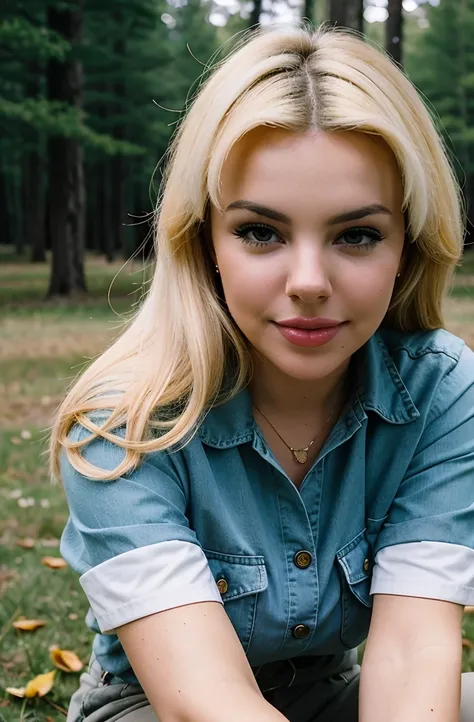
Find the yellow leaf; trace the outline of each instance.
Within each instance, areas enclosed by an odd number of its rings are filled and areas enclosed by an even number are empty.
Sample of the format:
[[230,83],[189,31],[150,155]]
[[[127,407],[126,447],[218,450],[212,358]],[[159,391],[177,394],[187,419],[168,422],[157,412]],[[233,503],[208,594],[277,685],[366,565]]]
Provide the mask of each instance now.
[[43,565],[52,569],[58,569],[63,568],[68,566],[67,562],[61,557],[45,556],[47,557],[42,557],[41,562]]
[[82,670],[83,664],[74,652],[67,650],[63,650],[56,646],[50,647],[50,656],[54,664],[63,671],[68,672],[78,672]]
[[36,544],[35,539],[31,538],[22,538],[24,539],[19,539],[16,541],[16,545],[22,548],[27,549],[34,549]]
[[27,619],[21,618],[14,622],[13,621],[13,626],[17,629],[24,631],[34,631],[38,628],[43,626],[47,623],[45,621],[37,619]]
[[464,609],[464,613],[469,614],[474,614],[474,606],[466,606]]
[[56,669],[51,672],[39,675],[34,678],[27,684],[24,696],[28,698],[39,696],[42,697],[46,695],[51,689],[54,683],[54,678],[56,673]]
[[26,688],[21,688],[7,687],[5,691],[11,695],[21,698],[24,698],[25,694]]

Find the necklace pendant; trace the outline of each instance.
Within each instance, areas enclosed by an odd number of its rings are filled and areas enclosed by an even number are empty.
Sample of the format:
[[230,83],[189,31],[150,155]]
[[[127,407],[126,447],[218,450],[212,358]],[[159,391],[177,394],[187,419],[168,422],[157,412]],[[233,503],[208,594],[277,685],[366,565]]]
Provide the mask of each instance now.
[[303,464],[307,462],[308,460],[308,449],[291,449],[294,458],[298,463]]

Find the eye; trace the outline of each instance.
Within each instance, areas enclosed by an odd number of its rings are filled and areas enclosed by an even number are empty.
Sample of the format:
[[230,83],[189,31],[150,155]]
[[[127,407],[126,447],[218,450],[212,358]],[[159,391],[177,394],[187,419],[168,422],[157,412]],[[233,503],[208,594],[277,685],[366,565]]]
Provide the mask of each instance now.
[[336,239],[335,245],[342,245],[348,248],[354,248],[366,250],[372,248],[384,240],[385,237],[377,230],[373,228],[361,227],[356,227],[347,230]]
[[265,224],[257,223],[247,223],[239,226],[233,232],[234,235],[241,239],[244,244],[255,247],[265,247],[277,242],[281,242],[281,237],[272,227]]

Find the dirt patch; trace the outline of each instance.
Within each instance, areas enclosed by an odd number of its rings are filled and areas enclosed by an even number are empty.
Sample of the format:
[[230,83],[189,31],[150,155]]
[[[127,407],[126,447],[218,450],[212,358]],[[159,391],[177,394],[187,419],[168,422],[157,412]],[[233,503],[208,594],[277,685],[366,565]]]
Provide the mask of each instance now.
[[55,321],[44,321],[37,319],[16,319],[8,317],[0,323],[0,361],[19,359],[42,359],[83,357],[91,358],[102,351],[119,333],[120,328],[118,323],[107,326],[103,321],[75,322],[68,324]]
[[447,327],[450,332],[462,338],[470,348],[474,349],[474,302],[470,299],[462,299],[450,298],[447,304],[446,309]]

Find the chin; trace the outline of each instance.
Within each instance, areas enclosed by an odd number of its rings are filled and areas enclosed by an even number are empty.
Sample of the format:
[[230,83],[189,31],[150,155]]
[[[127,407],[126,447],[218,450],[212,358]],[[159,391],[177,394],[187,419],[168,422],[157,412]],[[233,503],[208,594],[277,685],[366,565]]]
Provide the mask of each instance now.
[[298,363],[289,363],[274,362],[273,364],[278,371],[285,376],[296,381],[311,383],[321,381],[327,378],[346,362],[346,359],[340,359],[339,362],[326,363],[322,360],[319,364],[309,359],[306,363],[300,359]]

